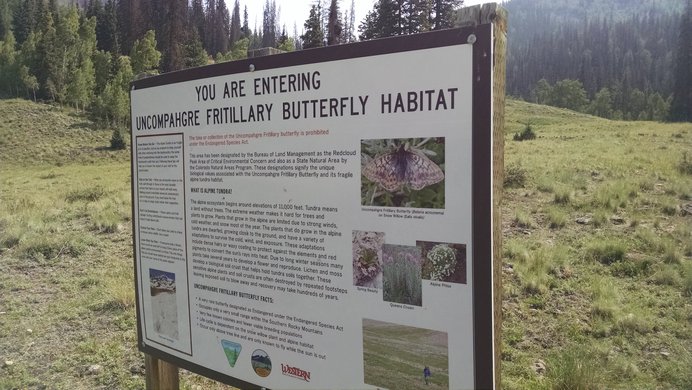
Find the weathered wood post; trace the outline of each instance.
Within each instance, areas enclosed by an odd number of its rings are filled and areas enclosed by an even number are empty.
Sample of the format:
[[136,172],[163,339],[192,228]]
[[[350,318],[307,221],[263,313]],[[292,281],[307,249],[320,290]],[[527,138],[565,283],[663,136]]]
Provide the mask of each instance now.
[[173,390],[179,388],[179,384],[178,367],[167,362],[156,358],[148,354],[145,354],[146,390]]
[[489,23],[493,23],[493,55],[493,155],[493,228],[493,254],[494,262],[493,275],[495,340],[495,382],[498,390],[501,386],[501,363],[502,297],[502,229],[501,209],[503,190],[504,166],[504,131],[505,119],[504,115],[505,99],[507,26],[508,15],[506,10],[494,3],[461,8],[457,22],[458,27],[466,27]]

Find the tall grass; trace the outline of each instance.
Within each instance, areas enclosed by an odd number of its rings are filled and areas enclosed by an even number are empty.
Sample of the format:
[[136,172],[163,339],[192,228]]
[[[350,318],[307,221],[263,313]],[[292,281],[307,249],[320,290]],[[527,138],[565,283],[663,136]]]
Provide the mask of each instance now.
[[568,252],[567,248],[560,246],[555,247],[543,246],[532,249],[527,248],[517,241],[509,241],[506,247],[505,253],[505,257],[511,260],[515,270],[521,282],[524,292],[530,295],[543,294],[549,291],[555,284],[555,276],[566,277],[568,273],[565,268],[568,261]]
[[120,230],[123,223],[129,221],[131,217],[130,210],[130,203],[129,194],[124,192],[119,192],[100,199],[87,205],[87,212],[94,229],[100,232],[107,233],[112,233]]
[[597,207],[603,207],[614,211],[620,208],[626,207],[630,201],[634,199],[638,196],[637,185],[628,181],[623,180],[619,181],[611,182],[606,183],[598,188],[593,196],[593,205]]
[[618,303],[619,297],[615,286],[611,280],[603,277],[597,277],[592,279],[590,286],[592,302],[591,305],[591,311],[592,317],[596,319],[607,320],[614,319],[618,310]]
[[587,259],[594,260],[606,265],[621,261],[625,258],[626,250],[625,245],[612,239],[608,239],[596,238],[588,246],[586,250],[586,255]]
[[580,346],[571,346],[566,348],[560,353],[555,355],[550,361],[547,371],[548,377],[551,383],[550,388],[556,390],[602,390],[605,377],[600,359],[594,359],[595,351],[588,350]]

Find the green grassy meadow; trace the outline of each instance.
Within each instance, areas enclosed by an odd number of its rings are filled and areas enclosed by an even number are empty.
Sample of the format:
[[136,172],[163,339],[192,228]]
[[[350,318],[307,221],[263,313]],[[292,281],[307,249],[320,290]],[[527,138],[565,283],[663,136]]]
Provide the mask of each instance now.
[[[506,174],[503,210],[504,267],[502,382],[506,389],[692,389],[692,216],[683,211],[685,205],[692,203],[692,176],[688,166],[692,147],[692,124],[670,124],[612,121],[549,107],[508,100],[505,144]],[[511,139],[529,123],[538,136],[535,140],[518,142]],[[536,363],[543,364],[546,371],[533,368]]]
[[[611,121],[565,110],[508,100],[506,112],[505,156],[506,180],[502,225],[504,241],[503,292],[502,385],[506,389],[692,389],[692,215],[686,213],[692,206],[692,124]],[[0,101],[0,389],[48,388],[67,389],[143,389],[143,358],[136,348],[131,229],[129,152],[108,150],[111,130],[98,128],[80,112],[16,99]],[[187,389],[227,388],[183,370],[180,387]],[[538,138],[518,143],[511,138],[530,123]],[[410,372],[417,381],[422,379],[422,367]]]

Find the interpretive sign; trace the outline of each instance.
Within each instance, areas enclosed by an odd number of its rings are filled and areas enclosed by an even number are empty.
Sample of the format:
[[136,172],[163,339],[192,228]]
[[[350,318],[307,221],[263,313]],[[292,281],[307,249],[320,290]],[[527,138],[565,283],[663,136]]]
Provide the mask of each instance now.
[[493,257],[492,222],[492,25],[484,25],[291,53],[220,64],[134,81],[131,90],[133,211],[137,304],[140,350],[178,366],[242,388],[349,389],[418,387],[463,389],[494,387]]

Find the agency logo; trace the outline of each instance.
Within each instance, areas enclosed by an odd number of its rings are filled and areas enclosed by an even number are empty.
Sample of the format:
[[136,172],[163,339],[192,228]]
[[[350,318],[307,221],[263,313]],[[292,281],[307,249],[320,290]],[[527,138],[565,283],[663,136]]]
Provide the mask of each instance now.
[[293,367],[287,364],[281,364],[282,374],[284,375],[292,377],[303,380],[310,383],[310,378],[311,372],[303,370],[297,367]]
[[251,360],[251,364],[253,369],[258,376],[262,377],[266,377],[270,375],[272,368],[272,364],[269,355],[265,351],[260,349],[256,349],[252,354]]

